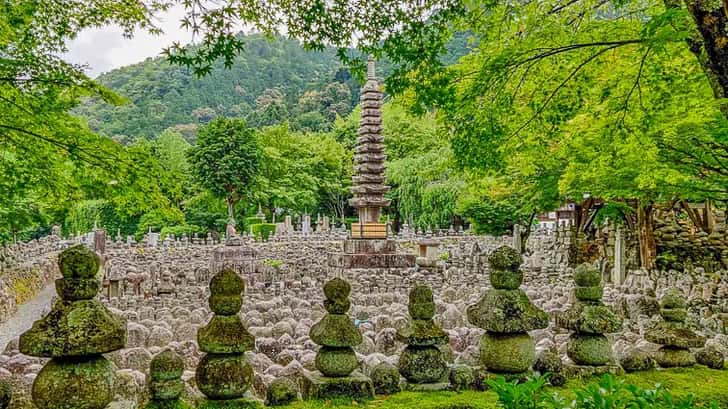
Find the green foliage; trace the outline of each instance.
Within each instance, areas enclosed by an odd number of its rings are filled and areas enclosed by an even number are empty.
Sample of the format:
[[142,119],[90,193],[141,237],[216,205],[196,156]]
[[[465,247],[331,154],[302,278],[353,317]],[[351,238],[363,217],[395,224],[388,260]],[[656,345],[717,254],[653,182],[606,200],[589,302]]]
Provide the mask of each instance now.
[[262,262],[266,265],[268,265],[276,269],[280,269],[282,267],[283,263],[281,260],[275,259],[266,259]]
[[250,225],[250,231],[257,240],[267,241],[271,235],[275,233],[276,225],[271,223],[261,223],[257,224]]
[[258,218],[257,216],[251,216],[253,217],[248,217],[244,218],[244,226],[248,227],[253,225],[256,224],[265,223],[265,219]]
[[137,226],[136,233],[137,238],[140,238],[151,229],[153,231],[160,231],[166,227],[184,225],[185,222],[183,213],[177,209],[170,209],[168,210],[155,210],[145,214],[140,217],[139,222]]
[[499,404],[506,409],[532,409],[543,408],[543,402],[546,400],[544,388],[547,383],[548,378],[544,376],[530,378],[520,384],[519,380],[507,381],[504,377],[500,376],[495,379],[487,380],[488,385],[498,396]]
[[190,238],[192,238],[196,232],[199,237],[203,237],[206,232],[207,232],[205,228],[199,226],[193,225],[176,225],[172,226],[166,226],[162,228],[160,233],[163,240],[167,235],[172,235],[176,238],[180,238],[183,234]]

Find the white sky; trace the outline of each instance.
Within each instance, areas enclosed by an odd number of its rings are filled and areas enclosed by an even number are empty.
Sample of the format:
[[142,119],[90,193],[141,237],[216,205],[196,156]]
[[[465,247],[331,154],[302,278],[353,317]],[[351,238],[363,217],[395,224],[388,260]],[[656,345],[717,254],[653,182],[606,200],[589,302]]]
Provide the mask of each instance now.
[[92,79],[100,74],[119,67],[140,62],[149,57],[158,56],[164,48],[170,46],[175,41],[185,44],[192,42],[192,35],[180,27],[180,20],[184,13],[184,8],[180,4],[160,16],[157,24],[165,33],[156,37],[145,32],[138,32],[132,39],[124,38],[120,28],[112,26],[84,31],[80,33],[78,37],[69,44],[68,51],[65,58],[70,62],[88,65],[86,72]]

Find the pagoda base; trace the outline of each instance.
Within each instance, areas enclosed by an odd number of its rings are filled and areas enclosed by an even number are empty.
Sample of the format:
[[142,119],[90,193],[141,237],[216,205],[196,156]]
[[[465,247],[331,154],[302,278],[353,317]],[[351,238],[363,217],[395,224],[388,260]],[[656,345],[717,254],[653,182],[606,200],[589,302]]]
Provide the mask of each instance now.
[[341,398],[359,400],[369,400],[375,398],[374,388],[371,379],[367,377],[358,371],[355,371],[347,377],[327,377],[323,375],[318,371],[308,371],[304,370],[302,381],[302,393],[303,399],[310,400],[323,400]]
[[332,267],[347,269],[390,268],[407,268],[414,267],[416,258],[415,254],[398,254],[396,251],[396,241],[384,239],[348,239],[344,241],[344,254],[329,254],[328,265]]

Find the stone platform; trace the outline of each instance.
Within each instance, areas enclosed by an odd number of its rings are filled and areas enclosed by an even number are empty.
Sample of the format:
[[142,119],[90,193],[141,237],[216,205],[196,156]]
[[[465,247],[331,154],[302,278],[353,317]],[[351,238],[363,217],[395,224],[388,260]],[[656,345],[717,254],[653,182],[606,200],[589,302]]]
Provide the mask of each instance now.
[[564,363],[563,368],[563,373],[565,377],[570,378],[597,377],[605,374],[620,375],[624,373],[622,367],[615,363],[611,363],[606,365],[596,366],[578,365],[572,362]]
[[414,267],[416,258],[415,254],[397,254],[397,241],[385,239],[348,239],[344,241],[344,252],[330,254],[328,260],[328,265],[331,267],[347,269],[386,268],[407,268]]
[[319,371],[304,371],[301,393],[302,392],[303,399],[322,399],[343,398],[359,400],[367,400],[375,398],[374,388],[371,380],[360,372],[356,370],[348,376],[335,378],[323,376]]

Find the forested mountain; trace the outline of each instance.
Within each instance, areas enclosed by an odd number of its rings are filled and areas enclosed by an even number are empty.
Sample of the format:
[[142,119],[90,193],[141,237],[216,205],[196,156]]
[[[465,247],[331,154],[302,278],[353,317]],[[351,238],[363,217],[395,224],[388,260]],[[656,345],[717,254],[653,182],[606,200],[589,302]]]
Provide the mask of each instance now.
[[261,35],[250,35],[245,38],[246,48],[230,69],[216,67],[211,75],[198,79],[189,69],[170,65],[164,57],[150,58],[143,62],[117,69],[102,75],[96,80],[127,98],[130,102],[121,106],[115,106],[95,100],[88,101],[76,109],[76,113],[88,119],[91,128],[102,134],[127,143],[139,136],[152,139],[169,126],[175,128],[189,139],[193,137],[195,128],[219,115],[246,118],[250,125],[257,127],[289,120],[293,129],[316,131],[328,128],[337,115],[343,116],[349,113],[356,102],[358,84],[336,58],[335,50],[306,51],[295,41],[282,38],[267,38]]

